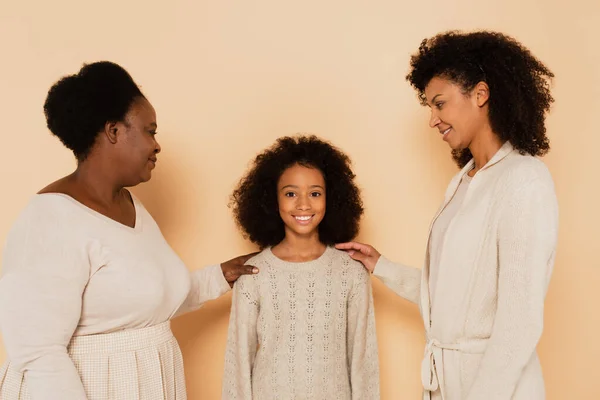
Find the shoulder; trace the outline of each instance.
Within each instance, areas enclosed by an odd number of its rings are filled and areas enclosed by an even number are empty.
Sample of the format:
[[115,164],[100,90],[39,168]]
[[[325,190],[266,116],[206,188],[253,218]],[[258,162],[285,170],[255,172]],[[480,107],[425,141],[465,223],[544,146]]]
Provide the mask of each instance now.
[[263,250],[251,258],[246,261],[245,265],[251,265],[260,268],[261,265],[264,265],[269,262],[270,258],[269,256],[270,252],[269,249],[263,249]]
[[62,195],[54,194],[35,194],[14,221],[8,233],[5,244],[5,248],[7,252],[17,251],[31,253],[27,257],[33,257],[34,249],[43,249],[48,250],[52,249],[56,252],[62,249],[83,248],[89,235],[86,234],[85,220],[82,216],[77,206],[70,200]]
[[58,194],[35,194],[20,213],[15,222],[14,228],[22,228],[33,225],[41,229],[48,228],[59,228],[60,224],[66,220],[73,219],[73,213],[74,207],[66,197],[66,195]]
[[490,171],[495,178],[489,182],[495,182],[494,185],[499,198],[514,198],[527,193],[539,193],[549,197],[555,197],[555,189],[553,180],[550,172],[548,168],[539,158],[528,155],[523,155],[515,151],[498,164],[498,168],[494,171]]
[[91,245],[89,235],[83,234],[81,215],[76,212],[76,208],[63,198],[53,195],[36,195],[22,211],[8,233],[3,252],[3,272],[19,270],[24,271],[32,271],[36,274],[45,273],[67,274],[72,278],[80,277],[82,282],[89,278],[90,258]]
[[366,268],[363,265],[363,264],[353,259],[347,252],[330,247],[332,254],[333,263],[339,265],[342,269],[346,271],[357,279],[363,280],[368,279],[370,275]]
[[550,172],[546,165],[538,158],[528,155],[521,155],[516,152],[507,158],[505,165],[499,180],[499,194],[498,199],[502,200],[505,204],[504,209],[510,212],[521,209],[534,207],[540,209],[546,210],[553,215],[557,213],[558,207],[558,203],[554,183]]
[[261,280],[264,279],[266,273],[267,267],[270,263],[268,261],[268,253],[266,249],[256,255],[246,261],[245,265],[250,265],[259,268],[259,274],[253,274],[243,275],[239,277],[234,286],[234,290],[247,290],[250,288],[256,287]]
[[548,168],[540,158],[529,155],[525,155],[519,154],[516,150],[501,163],[501,176],[503,181],[510,186],[522,186],[531,184],[538,185],[548,185],[553,186],[553,180]]

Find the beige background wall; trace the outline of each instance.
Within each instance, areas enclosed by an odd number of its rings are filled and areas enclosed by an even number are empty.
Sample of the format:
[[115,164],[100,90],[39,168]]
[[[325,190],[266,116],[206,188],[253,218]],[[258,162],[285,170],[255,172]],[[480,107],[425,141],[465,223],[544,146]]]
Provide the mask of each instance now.
[[[545,332],[539,348],[547,385],[548,399],[600,399],[599,373],[600,345],[595,331],[600,328],[600,263],[597,255],[600,183],[597,159],[600,100],[600,3],[592,0],[554,1],[516,0],[502,1],[366,1],[318,0],[196,1],[174,0],[154,5],[145,1],[117,1],[87,2],[63,0],[29,2],[0,0],[0,105],[1,181],[0,239],[3,243],[10,226],[33,192],[73,169],[73,157],[46,130],[41,107],[48,87],[62,75],[75,72],[83,63],[107,58],[127,67],[157,109],[162,153],[153,181],[135,189],[157,220],[169,242],[192,270],[254,249],[239,237],[227,207],[228,195],[254,155],[280,135],[311,131],[331,140],[351,155],[365,196],[366,214],[359,239],[372,243],[389,258],[421,266],[427,228],[448,181],[455,172],[446,144],[427,125],[427,111],[421,108],[404,78],[409,56],[425,37],[450,28],[486,28],[508,32],[529,46],[555,73],[554,93],[557,101],[547,124],[553,149],[545,159],[555,178],[561,209],[559,253],[547,301]],[[420,391],[419,366],[424,341],[418,310],[376,282],[375,294],[384,399],[416,399]],[[185,354],[190,399],[219,399],[230,296],[226,296],[195,313],[176,320],[173,326]]]

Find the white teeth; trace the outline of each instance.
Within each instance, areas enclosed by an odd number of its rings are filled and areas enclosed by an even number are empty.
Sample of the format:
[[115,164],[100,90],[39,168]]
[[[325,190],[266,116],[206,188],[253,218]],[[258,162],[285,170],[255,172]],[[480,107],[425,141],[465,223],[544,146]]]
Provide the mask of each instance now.
[[303,221],[307,221],[313,217],[311,216],[296,216],[295,218],[298,220]]
[[447,129],[441,133],[444,135],[445,135],[452,129],[450,128]]

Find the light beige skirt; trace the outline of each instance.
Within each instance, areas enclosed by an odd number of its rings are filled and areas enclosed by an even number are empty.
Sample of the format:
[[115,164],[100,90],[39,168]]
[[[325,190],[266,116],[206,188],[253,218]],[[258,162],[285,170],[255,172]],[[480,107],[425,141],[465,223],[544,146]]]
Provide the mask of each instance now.
[[[81,378],[88,400],[186,400],[186,394],[182,355],[177,342],[170,329],[170,323],[166,322],[152,327],[105,334],[73,337],[67,349]],[[27,385],[27,377],[17,371],[7,362],[0,369],[0,400],[29,400]]]

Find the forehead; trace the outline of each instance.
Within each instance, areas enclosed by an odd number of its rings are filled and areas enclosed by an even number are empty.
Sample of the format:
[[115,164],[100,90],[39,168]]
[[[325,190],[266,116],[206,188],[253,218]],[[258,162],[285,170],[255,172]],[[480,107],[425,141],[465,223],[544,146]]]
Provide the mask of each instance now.
[[279,181],[279,185],[288,185],[292,184],[300,186],[301,185],[324,185],[324,178],[322,174],[318,169],[304,166],[297,164],[293,166],[286,169],[281,176]]
[[460,92],[460,87],[456,84],[448,79],[440,77],[433,77],[429,82],[425,88],[425,95],[428,101],[430,101],[439,94],[448,94],[456,92]]
[[127,114],[126,118],[128,122],[136,122],[141,123],[147,125],[152,123],[156,123],[156,114],[154,109],[147,99],[140,97],[134,101],[129,110]]

